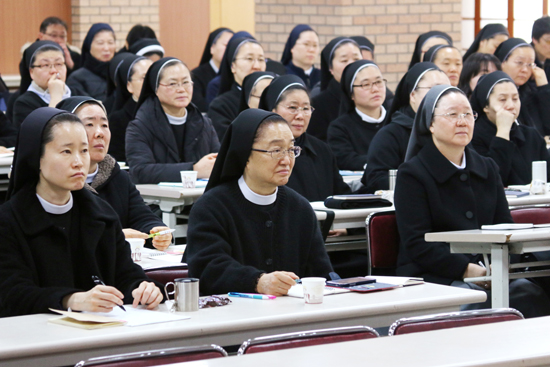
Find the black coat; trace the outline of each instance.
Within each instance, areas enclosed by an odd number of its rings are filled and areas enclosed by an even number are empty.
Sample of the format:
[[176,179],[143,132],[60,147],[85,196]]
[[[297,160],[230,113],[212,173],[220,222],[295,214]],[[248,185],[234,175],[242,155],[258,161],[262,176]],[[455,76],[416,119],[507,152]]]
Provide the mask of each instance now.
[[148,234],[153,227],[166,225],[151,210],[144,202],[139,192],[131,181],[127,172],[120,169],[120,166],[115,162],[113,158],[107,155],[105,159],[99,163],[99,170],[92,183],[86,187],[94,191],[103,199],[108,202],[118,215],[122,228],[131,228]]
[[209,107],[208,114],[216,131],[220,142],[222,141],[229,125],[239,114],[241,94],[241,89],[235,82],[230,90],[215,98],[211,103]]
[[286,74],[296,75],[300,77],[310,91],[319,81],[320,83],[321,73],[320,69],[314,67],[310,74],[311,75],[307,75],[303,69],[296,66],[291,61],[285,66]]
[[209,62],[199,66],[191,71],[192,79],[194,83],[193,88],[192,104],[193,102],[201,112],[206,113],[209,105],[206,100],[206,93],[208,84],[217,74]]
[[336,157],[339,169],[344,170],[364,170],[367,162],[367,154],[372,141],[376,133],[380,130],[382,123],[370,123],[362,120],[358,113],[354,111],[341,116],[331,123],[328,130],[328,143]]
[[28,115],[36,109],[42,107],[46,107],[49,105],[41,99],[37,94],[31,91],[27,91],[19,96],[15,102],[13,112],[13,124],[18,130],[22,123]]
[[16,142],[17,136],[17,130],[2,111],[0,111],[0,146],[9,147],[14,147]]
[[539,87],[532,81],[529,81],[519,88],[521,107],[519,119],[523,124],[535,127],[538,132],[543,136],[550,135],[550,84]]
[[295,164],[287,186],[291,188],[303,196],[309,201],[323,201],[329,196],[347,194],[351,193],[350,187],[344,182],[342,177],[339,172],[334,155],[327,144],[314,137],[310,136],[306,132],[296,140],[295,145],[302,147],[301,155],[295,159]]
[[509,210],[497,166],[492,159],[483,157],[470,148],[466,147],[466,169],[460,170],[444,157],[430,140],[416,156],[401,165],[398,173],[394,200],[398,228],[401,241],[398,258],[397,276],[422,276],[425,281],[449,285],[455,280],[461,280],[469,262],[476,263],[481,259],[477,256],[465,254],[451,254],[448,243],[426,242],[424,238],[425,233],[473,229],[479,229],[482,225],[513,222]]
[[87,291],[95,286],[91,277],[96,274],[108,285],[114,286],[124,294],[124,300],[126,304],[134,302],[131,293],[142,281],[150,281],[145,275],[141,267],[133,263],[130,256],[130,247],[125,241],[117,215],[107,203],[86,190],[74,191],[71,224],[72,229],[77,229],[75,240],[68,240],[74,236],[65,233],[53,223],[51,216],[44,211],[35,193],[35,186],[28,185],[18,192],[0,208],[0,227],[2,234],[0,247],[0,317],[49,312],[48,308],[62,309],[62,298],[76,292]]
[[134,119],[135,111],[137,104],[132,98],[129,98],[123,107],[123,108],[117,111],[113,111],[109,116],[109,126],[111,133],[111,139],[109,147],[109,154],[113,156],[118,161],[126,162],[125,143],[126,131],[130,121]]
[[[378,190],[385,190],[389,189],[389,170],[398,168],[404,161],[411,132],[412,123],[414,118],[407,115],[397,110],[392,117],[392,122],[381,129],[376,135],[372,141],[367,156],[367,166],[361,181],[365,185],[364,192],[373,193]],[[398,121],[403,121],[403,123],[398,123]]]
[[207,154],[217,152],[220,146],[216,133],[209,119],[205,117],[190,103],[187,108],[188,116],[185,125],[184,156],[187,162],[181,162],[177,144],[173,131],[163,110],[157,98],[149,98],[141,106],[137,112],[136,117],[128,126],[126,136],[126,156],[132,179],[135,183],[145,184],[150,183],[157,184],[161,182],[181,182],[180,170],[193,170],[193,165]]
[[312,115],[307,131],[309,134],[323,141],[327,141],[327,133],[330,123],[338,118],[342,93],[341,86],[335,79],[331,79],[327,88],[318,95],[312,98],[311,103],[315,110]]
[[82,67],[71,73],[67,80],[67,84],[71,89],[73,96],[88,96],[101,101],[105,101],[107,98],[107,80],[95,73],[85,67]]
[[215,187],[204,194],[192,207],[189,218],[188,243],[185,254],[189,269],[189,276],[200,278],[200,289],[202,294],[219,294],[231,291],[240,292],[255,292],[256,281],[261,274],[276,271],[288,271],[293,272],[300,277],[317,276],[327,277],[332,268],[328,257],[315,215],[309,202],[289,188],[282,186],[278,188],[277,199],[273,205],[261,206],[249,202],[242,194],[237,182],[233,181]]
[[529,184],[532,180],[532,161],[547,161],[547,178],[550,179],[550,155],[547,150],[545,141],[534,128],[527,126],[514,124],[510,132],[510,141],[496,137],[497,127],[483,115],[475,123],[472,145],[479,154],[492,158],[497,163],[502,181],[504,186]]

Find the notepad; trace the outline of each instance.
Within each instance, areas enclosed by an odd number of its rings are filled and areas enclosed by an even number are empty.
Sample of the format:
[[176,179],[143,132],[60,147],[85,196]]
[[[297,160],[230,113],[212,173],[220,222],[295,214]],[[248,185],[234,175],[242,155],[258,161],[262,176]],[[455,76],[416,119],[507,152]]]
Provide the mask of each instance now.
[[137,308],[132,307],[132,305],[125,305],[126,312],[118,308],[114,308],[110,313],[93,313],[83,312],[86,314],[96,315],[100,316],[111,317],[116,319],[125,321],[127,326],[132,327],[160,323],[184,320],[191,318],[177,313],[164,312],[156,310],[148,310],[141,306]]
[[126,325],[126,321],[115,317],[102,316],[95,314],[67,311],[58,310],[49,308],[51,311],[63,315],[63,317],[58,317],[47,320],[48,322],[79,328],[90,330],[104,328]]

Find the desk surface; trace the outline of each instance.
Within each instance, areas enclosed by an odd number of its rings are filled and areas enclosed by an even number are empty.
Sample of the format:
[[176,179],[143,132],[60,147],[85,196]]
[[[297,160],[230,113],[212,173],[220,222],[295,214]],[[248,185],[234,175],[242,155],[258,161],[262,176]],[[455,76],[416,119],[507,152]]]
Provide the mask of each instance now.
[[366,365],[390,367],[471,366],[550,366],[550,332],[550,317],[532,319],[473,326],[364,340],[327,345],[315,346],[201,361],[182,364],[171,364],[166,366],[226,367],[287,366],[321,366]]
[[550,239],[550,228],[531,228],[533,229],[511,230],[469,230],[442,232],[428,233],[425,234],[425,240],[431,242],[437,241],[446,242],[451,242],[455,243],[459,242],[470,243],[506,243],[526,241],[526,242],[533,241],[547,240]]
[[305,305],[303,299],[282,296],[273,301],[265,301],[234,298],[229,306],[201,310],[197,312],[187,313],[192,319],[175,322],[137,327],[118,327],[99,330],[83,330],[46,322],[56,315],[42,314],[0,319],[0,330],[11,331],[0,333],[0,365],[5,366],[50,366],[76,363],[80,360],[97,356],[187,345],[197,345],[215,343],[223,346],[237,345],[250,338],[268,335],[338,326],[367,325],[373,327],[388,326],[398,318],[458,310],[459,305],[484,301],[487,295],[483,292],[426,283],[427,284],[368,294],[342,294],[325,297],[322,305]]
[[8,174],[11,168],[11,165],[13,160],[13,156],[11,157],[4,157],[0,158],[0,174]]

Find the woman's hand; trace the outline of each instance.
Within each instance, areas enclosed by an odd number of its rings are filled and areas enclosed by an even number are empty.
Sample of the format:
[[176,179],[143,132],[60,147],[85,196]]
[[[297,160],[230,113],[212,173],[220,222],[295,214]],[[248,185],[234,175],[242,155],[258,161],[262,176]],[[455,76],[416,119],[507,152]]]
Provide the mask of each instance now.
[[63,306],[66,310],[69,308],[74,311],[108,312],[112,312],[113,307],[124,305],[123,301],[124,295],[117,289],[111,286],[98,285],[86,292],[79,292],[63,297]]
[[295,280],[300,278],[292,272],[278,271],[264,274],[258,279],[257,289],[258,293],[264,294],[268,294],[278,296],[286,295],[291,287],[296,284]]
[[347,234],[347,229],[336,229],[334,230],[330,230],[327,237],[333,237],[346,236]]
[[133,304],[134,309],[140,304],[148,306],[146,308],[150,310],[156,308],[160,303],[163,299],[162,293],[158,287],[154,283],[150,282],[143,281],[138,287],[132,291],[132,295],[134,299]]
[[510,139],[510,131],[513,124],[516,119],[515,114],[510,111],[505,109],[503,105],[496,113],[496,119],[495,123],[497,130],[496,136],[509,141]]
[[532,74],[538,88],[539,87],[548,84],[547,76],[546,75],[545,71],[541,68],[533,64],[532,69]]
[[63,95],[65,91],[65,84],[62,80],[58,78],[58,74],[53,74],[48,81],[48,90],[50,94],[51,98],[49,105],[49,107],[55,107],[62,99]]
[[4,154],[13,153],[13,151],[6,148],[7,147],[1,146],[0,147],[0,154]]
[[149,238],[147,234],[130,228],[126,228],[122,230],[124,234],[125,238],[136,238],[145,239],[145,240]]
[[209,178],[213,168],[215,162],[217,157],[217,153],[210,153],[212,154],[208,154],[203,157],[193,166],[193,170],[197,171],[197,178]]
[[[470,263],[469,263],[467,268],[463,276],[463,279],[468,278],[477,277],[481,277],[486,276],[486,272],[487,273],[485,268],[476,264]],[[485,281],[481,281],[483,282],[475,282],[473,283],[487,290],[491,288],[491,282]]]
[[[172,241],[172,233],[167,233],[169,234],[160,235],[153,237],[152,243],[154,247],[158,250],[162,251],[166,250],[171,243]],[[160,227],[155,227],[150,230],[150,234],[156,233],[161,231],[170,230],[170,228],[163,226],[158,226]]]

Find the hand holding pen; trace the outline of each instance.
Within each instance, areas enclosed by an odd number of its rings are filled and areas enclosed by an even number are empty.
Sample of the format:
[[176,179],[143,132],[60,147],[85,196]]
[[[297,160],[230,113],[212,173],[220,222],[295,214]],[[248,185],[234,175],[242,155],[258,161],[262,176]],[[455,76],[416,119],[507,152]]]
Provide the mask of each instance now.
[[[111,312],[114,306],[122,306],[124,295],[117,289],[115,287],[103,285],[99,284],[86,292],[78,292],[65,296],[62,301],[63,307],[75,311],[106,312]],[[95,280],[94,278],[94,283],[98,284]]]
[[[92,278],[93,282],[97,285],[101,285],[107,287],[105,283],[97,276],[92,276]],[[118,303],[119,302],[115,302],[116,305],[126,312],[126,310],[123,305]],[[124,297],[121,292],[117,290],[122,296],[120,299],[120,302],[122,302],[122,298]],[[112,288],[114,287],[109,287]],[[116,288],[114,289],[116,290]]]

